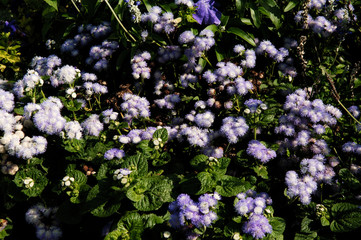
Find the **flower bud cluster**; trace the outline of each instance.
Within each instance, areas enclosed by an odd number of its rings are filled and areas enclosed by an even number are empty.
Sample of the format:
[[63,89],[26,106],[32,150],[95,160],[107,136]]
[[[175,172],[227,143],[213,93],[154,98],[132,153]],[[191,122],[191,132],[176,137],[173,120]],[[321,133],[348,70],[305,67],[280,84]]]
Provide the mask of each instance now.
[[54,55],[49,55],[51,56],[45,57],[35,56],[32,60],[30,66],[41,76],[51,76],[53,73],[55,68],[61,66],[62,61],[61,60],[58,56]]
[[66,176],[62,179],[61,184],[63,187],[70,187],[72,183],[74,183],[75,180],[74,177]]
[[115,170],[113,174],[113,179],[116,180],[120,180],[122,184],[127,184],[128,182],[128,176],[132,171],[126,168],[122,168]]
[[233,144],[238,142],[239,138],[243,136],[248,132],[249,127],[243,117],[236,117],[238,118],[232,117],[227,117],[222,120],[222,125],[220,129],[220,132],[227,138],[228,142]]
[[171,45],[171,46],[160,47],[158,50],[158,59],[157,57],[158,62],[162,63],[162,64],[167,62],[170,61],[177,59],[181,57],[181,50],[180,46],[175,45]]
[[301,175],[300,177],[297,172],[292,170],[287,172],[285,179],[287,187],[287,192],[288,196],[293,197],[298,196],[302,204],[307,205],[311,202],[311,194],[315,193],[317,189],[319,183],[323,182],[328,184],[332,183],[332,178],[336,175],[331,165],[333,163],[327,164],[324,155],[318,154],[309,159],[306,158],[301,161],[301,167],[300,171]]
[[122,110],[126,112],[124,116],[124,118],[127,122],[131,122],[133,120],[132,119],[141,117],[145,118],[150,117],[150,112],[149,108],[150,108],[148,100],[144,97],[140,97],[129,93],[125,93],[122,98],[124,102],[120,106]]
[[29,208],[25,215],[26,222],[32,225],[36,228],[36,237],[40,240],[50,240],[48,239],[57,240],[62,237],[62,231],[59,226],[59,223],[56,218],[56,213],[58,209],[57,207],[49,208],[45,208],[42,204],[38,204],[30,208]]
[[107,150],[104,154],[104,158],[107,160],[111,160],[115,158],[120,159],[124,157],[125,157],[125,153],[124,150],[116,148],[114,148]]
[[357,15],[353,14],[354,8],[352,4],[350,3],[344,5],[344,4],[338,1],[333,1],[328,3],[324,0],[312,0],[308,5],[309,10],[316,9],[317,18],[313,18],[311,14],[307,13],[306,19],[303,19],[305,14],[304,10],[300,10],[295,17],[296,23],[305,22],[304,26],[310,27],[315,33],[320,34],[324,37],[328,37],[329,36],[336,31],[341,34],[344,34],[346,29],[348,25],[352,20],[357,21]]
[[145,51],[141,53],[136,55],[131,59],[131,63],[133,72],[132,74],[135,80],[140,78],[143,79],[149,79],[151,70],[148,66],[146,61],[150,60],[151,58],[151,54],[147,51]]
[[247,154],[259,160],[263,163],[267,163],[268,162],[272,159],[276,157],[276,153],[274,150],[266,148],[262,143],[256,140],[252,140],[248,143]]
[[93,65],[93,69],[99,72],[100,72],[107,69],[109,65],[109,60],[112,54],[119,48],[119,44],[117,43],[118,42],[105,40],[106,41],[103,41],[101,45],[95,45],[91,47],[89,53],[89,57],[85,60],[87,64],[92,65]]
[[124,135],[120,135],[118,138],[119,142],[125,144],[131,143],[136,144],[143,140],[151,140],[154,132],[155,132],[157,128],[155,127],[149,127],[146,129],[132,129],[128,134]]
[[62,44],[60,49],[62,53],[69,53],[74,57],[79,55],[79,50],[87,46],[93,41],[108,36],[111,31],[110,24],[105,22],[96,26],[92,25],[93,24],[81,25],[78,29],[78,34],[72,39],[68,39]]
[[167,34],[169,34],[175,31],[176,22],[174,21],[174,17],[172,12],[166,12],[162,13],[162,9],[161,8],[157,6],[153,6],[149,11],[148,13],[143,13],[141,16],[141,21],[144,22],[150,22],[154,24],[153,27],[154,31],[160,33],[160,32],[164,32]]
[[261,100],[255,99],[249,99],[244,102],[244,103],[247,107],[244,112],[247,114],[252,113],[252,114],[255,113],[260,114],[262,110],[266,110],[267,109],[267,105],[262,102]]
[[138,6],[139,6],[141,2],[139,1],[129,0],[125,0],[125,2],[126,2],[130,12],[132,14],[132,18],[133,22],[138,23],[141,21],[141,12]]
[[257,194],[254,190],[249,190],[244,193],[239,193],[237,196],[238,200],[235,205],[235,209],[238,214],[242,216],[249,216],[248,222],[247,220],[242,227],[243,232],[251,235],[255,239],[260,239],[265,237],[266,233],[272,233],[272,227],[267,219],[264,215],[265,209],[266,211],[266,206],[272,204],[272,200],[267,193],[261,193]]
[[181,228],[192,225],[198,228],[203,227],[209,227],[213,222],[217,220],[217,214],[213,211],[217,206],[219,200],[221,200],[221,196],[216,192],[212,194],[207,193],[202,195],[198,198],[198,203],[192,200],[189,195],[185,194],[180,194],[175,201],[169,204],[168,209],[171,214],[170,221],[169,219],[170,225],[174,228]]
[[357,142],[345,142],[347,143],[343,144],[342,148],[343,152],[350,153],[354,153],[358,155],[361,155],[361,145],[356,143]]
[[1,172],[4,174],[15,175],[19,169],[19,166],[18,165],[11,162],[12,161],[7,161],[6,163],[2,163],[1,166]]
[[299,89],[287,96],[287,98],[283,108],[286,112],[286,114],[280,117],[279,120],[280,125],[274,129],[277,134],[284,134],[286,137],[280,144],[279,152],[284,155],[286,148],[291,149],[296,149],[300,147],[304,150],[310,150],[314,154],[328,154],[330,150],[325,140],[321,139],[318,137],[325,132],[325,128],[327,127],[336,125],[338,119],[342,116],[342,111],[331,105],[325,105],[322,100],[318,99],[311,101],[307,99],[307,93],[303,90]]

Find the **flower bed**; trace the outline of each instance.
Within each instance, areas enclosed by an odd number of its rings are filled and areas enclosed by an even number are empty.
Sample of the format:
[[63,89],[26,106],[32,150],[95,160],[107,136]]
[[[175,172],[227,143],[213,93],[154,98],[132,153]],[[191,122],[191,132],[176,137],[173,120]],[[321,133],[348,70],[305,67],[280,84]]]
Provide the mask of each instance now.
[[361,1],[283,1],[269,0],[247,1],[182,0],[168,1],[126,1],[94,0],[68,1],[44,0],[36,8],[30,0],[15,3],[5,0],[1,2],[0,69],[0,134],[1,174],[0,239],[101,239],[339,239],[361,231],[360,188],[360,81],[359,77],[360,61],[354,54],[359,50],[361,29],[357,18],[360,14]]

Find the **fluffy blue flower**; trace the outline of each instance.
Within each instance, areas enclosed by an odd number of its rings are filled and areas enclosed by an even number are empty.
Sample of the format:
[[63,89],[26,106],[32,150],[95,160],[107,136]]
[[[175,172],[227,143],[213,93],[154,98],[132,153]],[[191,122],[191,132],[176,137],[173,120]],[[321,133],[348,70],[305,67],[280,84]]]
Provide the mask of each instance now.
[[200,24],[211,25],[209,24],[214,24],[218,25],[222,22],[220,20],[221,16],[221,12],[218,10],[213,6],[215,2],[214,0],[200,0],[194,5],[198,7],[194,15],[193,13],[193,18]]

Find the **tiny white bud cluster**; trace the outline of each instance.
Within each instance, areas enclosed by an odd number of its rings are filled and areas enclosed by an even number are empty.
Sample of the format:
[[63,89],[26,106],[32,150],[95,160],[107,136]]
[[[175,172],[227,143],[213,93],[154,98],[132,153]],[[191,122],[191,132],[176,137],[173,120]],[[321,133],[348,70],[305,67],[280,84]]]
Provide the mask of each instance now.
[[28,177],[24,179],[23,182],[26,188],[28,188],[28,189],[33,187],[35,182],[34,181],[32,178]]
[[62,179],[61,185],[67,187],[68,187],[75,181],[74,177],[66,176]]
[[151,141],[153,141],[154,147],[155,150],[159,150],[161,146],[162,147],[164,146],[164,144],[161,138],[155,138]]

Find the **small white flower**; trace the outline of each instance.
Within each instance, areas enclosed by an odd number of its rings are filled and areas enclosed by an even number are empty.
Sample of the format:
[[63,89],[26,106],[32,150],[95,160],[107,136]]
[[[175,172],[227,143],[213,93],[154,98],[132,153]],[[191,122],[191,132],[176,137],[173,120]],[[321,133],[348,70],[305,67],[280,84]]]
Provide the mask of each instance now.
[[23,182],[26,188],[32,188],[34,185],[34,180],[29,177],[28,177],[24,179]]
[[165,231],[163,234],[164,239],[165,238],[169,238],[171,235],[172,234],[168,231]]

